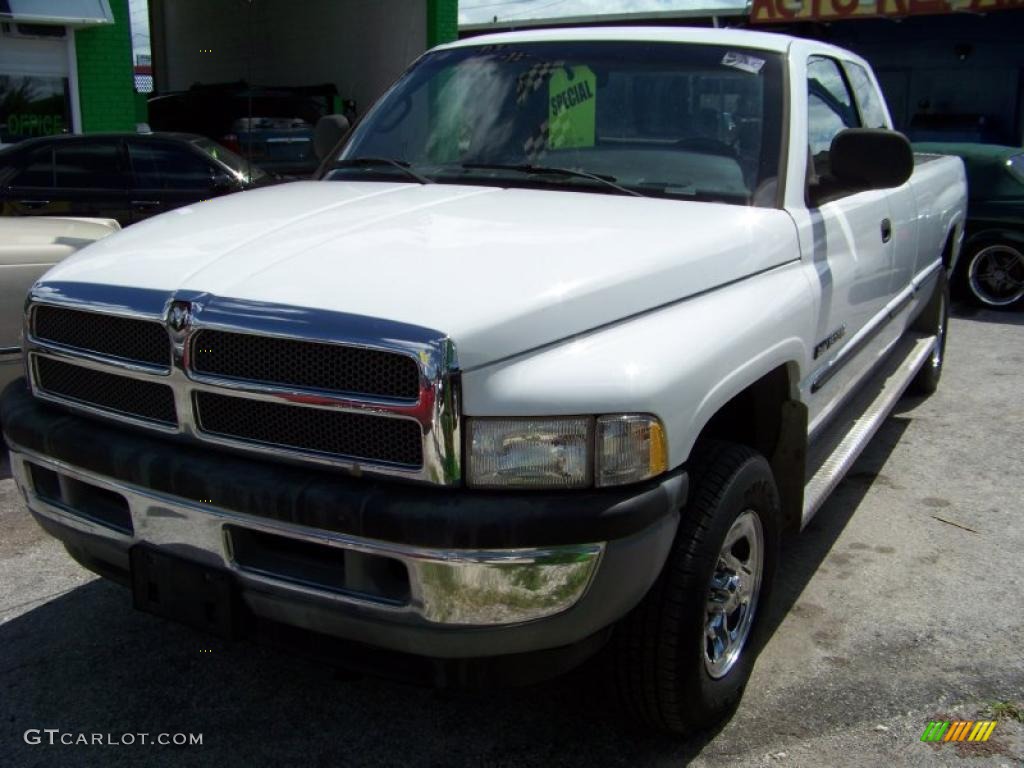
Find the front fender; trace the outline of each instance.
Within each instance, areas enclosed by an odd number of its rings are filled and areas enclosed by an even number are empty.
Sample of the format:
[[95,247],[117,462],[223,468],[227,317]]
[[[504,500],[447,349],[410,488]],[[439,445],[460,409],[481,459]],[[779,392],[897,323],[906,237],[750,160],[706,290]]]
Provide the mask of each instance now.
[[793,397],[798,397],[795,384],[805,377],[813,346],[814,304],[806,269],[798,260],[779,267],[531,353],[464,373],[462,380],[466,416],[526,416],[642,412],[655,414],[664,422],[668,436],[670,467],[684,464],[702,428],[719,408],[768,372],[784,364],[793,367]]

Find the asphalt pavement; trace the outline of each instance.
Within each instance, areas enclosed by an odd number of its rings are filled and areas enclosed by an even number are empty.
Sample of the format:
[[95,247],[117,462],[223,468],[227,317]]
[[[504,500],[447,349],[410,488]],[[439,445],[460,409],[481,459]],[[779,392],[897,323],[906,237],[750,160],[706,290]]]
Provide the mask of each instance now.
[[[596,665],[534,687],[452,694],[339,674],[275,650],[243,643],[228,645],[131,609],[128,591],[81,570],[27,515],[5,459],[0,465],[0,760],[4,765],[431,766],[687,766],[1018,766],[1024,764],[1024,725],[1012,718],[1014,705],[1024,711],[1024,450],[1024,313],[961,312],[951,325],[946,367],[939,392],[928,400],[904,400],[808,529],[785,545],[772,633],[737,712],[720,730],[683,741],[641,733],[624,722],[609,699]],[[923,744],[919,738],[930,720],[999,720],[989,742]],[[125,742],[124,734],[201,734],[202,745],[103,744],[82,744],[80,734]],[[45,729],[58,729],[53,746]]]

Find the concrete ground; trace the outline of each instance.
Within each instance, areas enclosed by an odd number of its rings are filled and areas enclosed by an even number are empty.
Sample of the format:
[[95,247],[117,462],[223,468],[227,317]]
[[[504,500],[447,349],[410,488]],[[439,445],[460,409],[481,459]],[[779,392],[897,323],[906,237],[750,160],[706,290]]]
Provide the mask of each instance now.
[[[1017,766],[1024,763],[1024,725],[1003,714],[988,744],[924,744],[918,740],[929,720],[984,718],[986,708],[1003,701],[1024,707],[1024,510],[1022,506],[1024,407],[1024,315],[980,312],[953,320],[943,385],[931,400],[904,401],[806,532],[785,546],[778,607],[771,619],[773,632],[739,709],[720,731],[686,741],[644,735],[621,723],[590,667],[550,683],[524,689],[445,695],[370,679],[347,679],[269,649],[244,644],[224,645],[131,609],[128,592],[82,570],[28,518],[5,463],[0,465],[0,753],[4,765],[399,765],[846,766],[879,765]],[[26,745],[23,732],[48,727],[71,733],[202,733],[203,744],[191,747]]]

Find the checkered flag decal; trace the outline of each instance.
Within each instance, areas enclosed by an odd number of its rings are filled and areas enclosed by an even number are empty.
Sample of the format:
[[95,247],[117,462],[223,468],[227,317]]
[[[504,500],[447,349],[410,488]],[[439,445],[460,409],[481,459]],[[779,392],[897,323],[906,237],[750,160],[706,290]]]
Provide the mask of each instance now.
[[522,106],[533,92],[538,90],[554,71],[564,66],[564,60],[555,62],[544,62],[533,66],[518,77],[516,90],[517,104]]
[[483,54],[495,54],[495,58],[501,61],[514,62],[524,60],[529,54],[523,51],[515,50],[510,50],[504,45],[488,45],[482,47],[479,51]]
[[553,123],[547,119],[541,123],[536,134],[525,141],[523,145],[524,154],[529,158],[530,162],[535,162],[545,154],[549,148],[561,146],[570,123],[564,114],[557,117]]
[[540,125],[537,133],[526,140],[523,145],[524,153],[529,160],[533,162],[540,158],[547,150],[549,139],[549,121],[545,120]]

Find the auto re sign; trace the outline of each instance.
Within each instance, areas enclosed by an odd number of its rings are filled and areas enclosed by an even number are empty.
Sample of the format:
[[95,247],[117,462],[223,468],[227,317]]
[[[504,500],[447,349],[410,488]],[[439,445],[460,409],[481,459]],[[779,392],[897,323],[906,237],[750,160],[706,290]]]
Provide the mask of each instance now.
[[1007,9],[1024,8],[1024,0],[752,0],[751,21],[755,23],[783,23],[793,21],[826,21],[859,18],[898,17],[943,14],[962,12],[985,12]]

